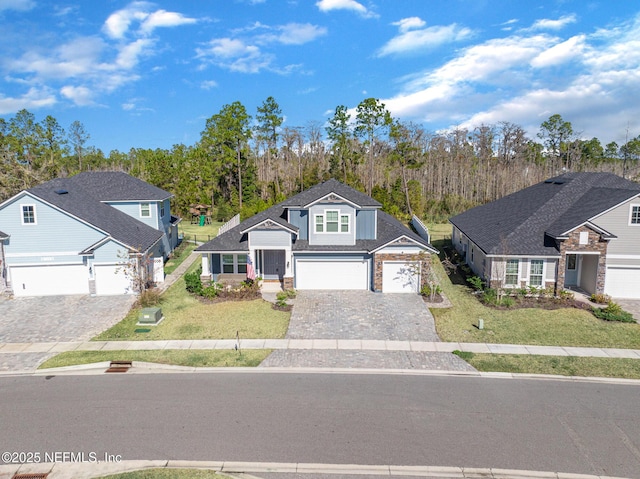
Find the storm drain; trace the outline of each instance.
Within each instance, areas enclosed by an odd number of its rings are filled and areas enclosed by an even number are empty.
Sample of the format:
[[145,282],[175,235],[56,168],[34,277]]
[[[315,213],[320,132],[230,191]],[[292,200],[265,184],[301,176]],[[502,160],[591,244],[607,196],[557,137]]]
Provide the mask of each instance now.
[[111,361],[109,368],[104,372],[109,373],[123,373],[128,371],[132,366],[132,361]]
[[48,477],[49,473],[31,473],[19,474],[15,473],[12,479],[45,479]]

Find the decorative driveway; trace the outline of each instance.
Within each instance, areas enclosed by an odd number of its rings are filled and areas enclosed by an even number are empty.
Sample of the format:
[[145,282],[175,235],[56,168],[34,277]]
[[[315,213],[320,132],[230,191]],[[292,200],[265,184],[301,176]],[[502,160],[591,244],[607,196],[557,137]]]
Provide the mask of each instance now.
[[440,341],[435,329],[433,317],[420,296],[412,294],[386,294],[363,291],[299,291],[295,300],[288,331],[286,337],[292,339],[328,339],[363,340],[389,340],[407,342],[407,351],[319,350],[278,350],[271,354],[260,366],[264,367],[314,367],[415,369],[475,371],[470,365],[451,353],[426,352],[409,350],[408,341]]
[[53,354],[50,353],[28,353],[10,354],[11,348],[26,343],[85,341],[120,321],[127,313],[135,300],[133,296],[107,296],[93,297],[88,296],[67,296],[25,297],[10,299],[0,299],[0,346],[4,352],[0,356],[0,370],[21,370],[32,369]]
[[614,298],[614,301],[620,305],[624,310],[632,314],[635,320],[640,323],[640,300],[628,299],[618,299]]

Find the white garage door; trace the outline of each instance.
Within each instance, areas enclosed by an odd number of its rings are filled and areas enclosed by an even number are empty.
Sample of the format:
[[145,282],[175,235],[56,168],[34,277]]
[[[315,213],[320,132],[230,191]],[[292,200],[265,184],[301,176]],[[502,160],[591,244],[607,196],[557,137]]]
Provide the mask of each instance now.
[[346,290],[365,290],[369,289],[369,274],[368,262],[363,260],[359,261],[328,261],[306,260],[297,260],[295,273],[296,275],[296,289]]
[[39,296],[62,295],[89,294],[89,276],[87,267],[84,265],[49,265],[45,266],[11,266],[10,273],[13,291],[15,296]]
[[625,298],[640,299],[640,268],[608,267],[606,271],[605,288],[605,293],[615,298]]
[[122,268],[117,265],[94,265],[94,275],[95,279],[96,295],[112,295],[133,294],[133,291],[129,277]]
[[419,267],[418,263],[396,262],[383,262],[383,272],[382,291],[385,293],[417,293],[419,289],[420,278]]

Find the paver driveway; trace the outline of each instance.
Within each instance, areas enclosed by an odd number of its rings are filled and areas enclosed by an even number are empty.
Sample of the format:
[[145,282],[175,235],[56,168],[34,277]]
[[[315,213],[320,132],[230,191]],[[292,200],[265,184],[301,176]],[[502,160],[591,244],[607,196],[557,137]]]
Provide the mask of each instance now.
[[640,300],[630,299],[620,299],[614,298],[614,301],[620,305],[624,310],[632,314],[632,315],[637,322],[640,322]]
[[[385,294],[362,291],[298,291],[286,337],[293,339],[391,340],[398,341],[440,341],[435,329],[433,317],[420,296],[409,294]],[[473,371],[471,366],[451,353],[444,353],[413,351],[319,350],[279,350],[273,352],[260,366],[265,367],[313,367],[415,369]]]
[[81,341],[87,340],[121,320],[128,312],[136,298],[129,296],[103,296],[99,297],[83,296],[52,296],[48,297],[31,297],[0,300],[0,345],[4,344],[0,353],[0,370],[24,370],[33,368],[52,354],[48,353],[29,353],[11,354],[12,343],[51,342]]

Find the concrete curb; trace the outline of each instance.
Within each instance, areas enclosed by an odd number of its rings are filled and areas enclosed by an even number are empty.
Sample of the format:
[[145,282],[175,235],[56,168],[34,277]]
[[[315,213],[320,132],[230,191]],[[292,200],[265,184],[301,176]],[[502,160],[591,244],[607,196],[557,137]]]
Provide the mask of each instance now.
[[629,479],[618,477],[584,474],[491,468],[384,465],[336,464],[218,461],[151,460],[147,461],[136,461],[77,463],[16,464],[0,466],[0,477],[11,477],[15,474],[49,473],[49,479],[89,479],[96,478],[109,474],[116,474],[148,469],[207,469],[222,473],[236,474],[255,473],[356,475],[385,476],[411,476],[462,479],[478,478],[495,479]]

